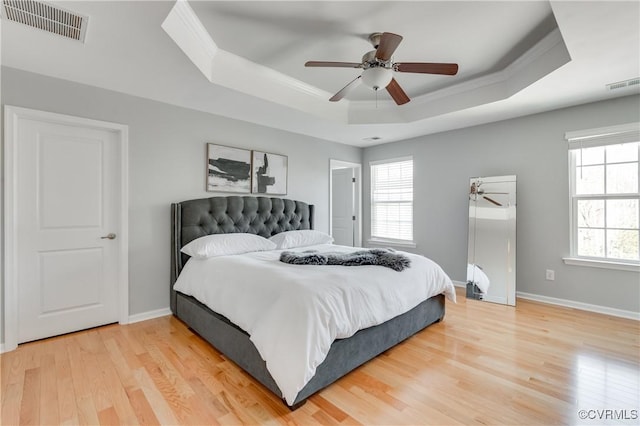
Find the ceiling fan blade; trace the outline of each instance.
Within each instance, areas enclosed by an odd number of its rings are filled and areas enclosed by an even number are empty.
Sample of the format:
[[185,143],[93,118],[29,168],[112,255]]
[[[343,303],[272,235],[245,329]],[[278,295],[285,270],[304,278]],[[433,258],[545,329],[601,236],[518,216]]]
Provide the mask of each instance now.
[[406,62],[402,63],[398,63],[394,64],[394,69],[399,72],[418,73],[452,75],[456,75],[458,71],[458,65],[453,63],[409,63]]
[[495,204],[494,205],[502,207],[503,205],[500,203],[496,201],[489,197],[483,196],[483,198],[491,203]]
[[410,99],[395,79],[392,79],[390,83],[387,85],[386,89],[390,95],[398,105],[402,105],[410,101]]
[[305,63],[305,67],[333,67],[356,68],[362,68],[362,63],[341,62],[319,61],[309,61]]
[[360,84],[362,76],[359,76],[353,80],[349,83],[332,97],[329,100],[332,102],[336,102],[342,99],[347,93]]
[[379,44],[377,48],[375,57],[380,60],[384,61],[388,61],[391,57],[404,37],[393,33],[386,32],[381,35]]

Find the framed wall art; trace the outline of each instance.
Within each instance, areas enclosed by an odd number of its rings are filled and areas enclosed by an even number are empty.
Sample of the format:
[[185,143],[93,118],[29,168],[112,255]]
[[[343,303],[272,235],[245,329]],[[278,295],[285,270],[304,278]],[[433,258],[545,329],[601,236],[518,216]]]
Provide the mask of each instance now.
[[206,185],[207,191],[214,192],[225,192],[250,193],[251,187],[251,151],[249,150],[208,143],[207,146],[207,176]]
[[260,151],[252,151],[252,193],[271,195],[287,195],[288,156],[269,153]]

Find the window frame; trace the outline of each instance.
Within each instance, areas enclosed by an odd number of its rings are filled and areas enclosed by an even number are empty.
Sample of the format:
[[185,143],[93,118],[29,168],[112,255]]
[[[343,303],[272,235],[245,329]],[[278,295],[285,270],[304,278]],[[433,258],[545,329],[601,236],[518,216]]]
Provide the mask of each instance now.
[[370,221],[369,238],[367,242],[374,245],[380,245],[380,244],[414,248],[416,247],[414,239],[415,238],[414,225],[415,190],[414,186],[415,176],[414,170],[412,171],[411,188],[412,197],[411,198],[411,239],[403,239],[389,238],[377,236],[374,235],[374,208],[378,203],[374,202],[374,195],[375,187],[373,179],[374,175],[373,171],[373,167],[378,165],[402,162],[411,161],[413,170],[415,165],[413,156],[404,156],[387,159],[371,161],[369,162],[370,198]]
[[[570,256],[563,258],[565,264],[632,271],[640,271],[640,260],[611,258],[606,256],[607,252],[607,242],[605,236],[605,257],[601,257],[578,255],[578,237],[579,231],[578,202],[582,200],[603,200],[606,204],[607,200],[624,199],[640,199],[640,144],[638,148],[638,192],[625,194],[606,194],[606,169],[608,164],[605,157],[603,161],[605,172],[603,178],[604,194],[577,194],[576,174],[577,170],[577,156],[580,149],[626,143],[640,143],[640,123],[630,123],[622,125],[565,133],[565,138],[568,142],[569,199],[570,221],[569,227],[570,235]],[[604,227],[605,231],[613,228],[607,227],[605,207]],[[612,164],[625,164],[621,162]],[[640,236],[639,238],[639,251],[640,249]]]

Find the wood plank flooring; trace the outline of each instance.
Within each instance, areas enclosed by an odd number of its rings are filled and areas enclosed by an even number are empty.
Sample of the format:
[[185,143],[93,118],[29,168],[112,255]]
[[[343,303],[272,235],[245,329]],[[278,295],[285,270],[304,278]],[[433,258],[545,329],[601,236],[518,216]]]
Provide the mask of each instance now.
[[291,412],[282,402],[172,316],[124,326],[112,325],[26,344],[1,356],[1,425],[28,424],[148,424],[229,425],[234,424],[299,425],[554,424],[637,424],[640,407],[640,322],[521,300],[516,308],[475,301],[466,301],[461,293],[457,305],[448,303],[445,320],[423,331],[356,370],[314,396],[298,410]]

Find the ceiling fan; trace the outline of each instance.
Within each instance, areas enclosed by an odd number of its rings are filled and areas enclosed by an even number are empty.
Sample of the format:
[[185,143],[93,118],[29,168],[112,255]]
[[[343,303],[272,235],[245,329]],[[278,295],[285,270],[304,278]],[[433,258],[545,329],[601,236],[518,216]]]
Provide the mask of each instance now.
[[362,68],[363,72],[329,99],[333,102],[339,101],[350,91],[362,82],[376,91],[384,87],[398,106],[407,103],[410,99],[393,76],[393,72],[421,73],[430,74],[457,75],[458,65],[453,63],[392,62],[391,57],[404,37],[393,33],[383,32],[385,33],[374,33],[369,36],[369,40],[375,49],[366,53],[360,63],[350,62],[309,61],[305,63],[305,67],[327,67]]
[[485,192],[485,190],[480,188],[483,182],[481,181],[471,183],[470,193],[469,197],[474,201],[477,201],[477,196],[481,194],[482,198],[499,207],[503,207],[503,204],[485,195],[487,194],[508,195],[508,192]]

